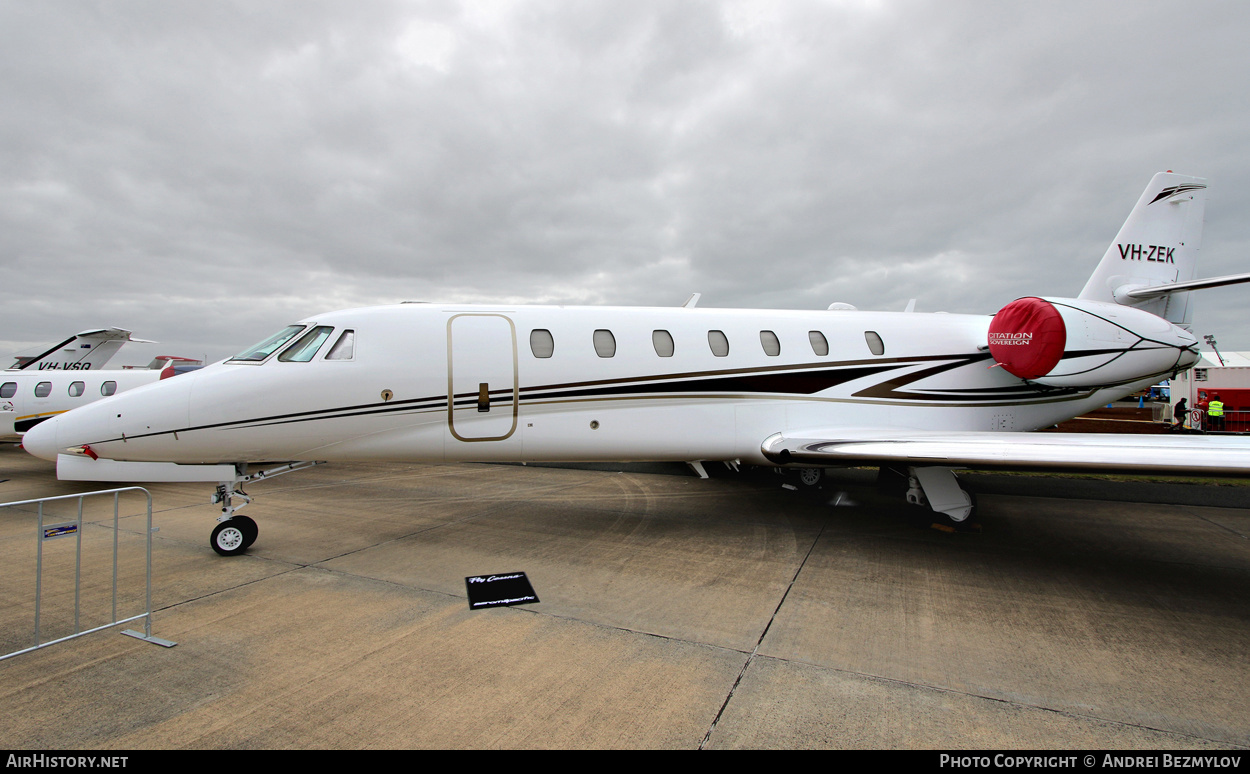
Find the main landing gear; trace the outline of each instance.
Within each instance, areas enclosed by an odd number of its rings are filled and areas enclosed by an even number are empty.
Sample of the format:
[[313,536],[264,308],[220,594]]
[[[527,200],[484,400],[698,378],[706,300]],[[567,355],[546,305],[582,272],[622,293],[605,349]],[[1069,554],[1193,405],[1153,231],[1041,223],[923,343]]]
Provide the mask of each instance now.
[[773,468],[774,472],[780,476],[782,482],[781,487],[789,490],[812,494],[822,489],[826,480],[825,469],[817,467],[804,467],[800,468]]
[[814,490],[822,485],[824,477],[824,468],[799,468],[793,472],[794,479],[797,483],[800,490]]
[[943,519],[949,527],[961,528],[975,514],[976,504],[974,494],[962,488],[952,469],[944,467],[887,467],[880,468],[877,485],[880,490],[901,492],[909,504],[928,509]]
[[967,521],[975,511],[975,501],[972,495],[960,486],[957,478],[951,469],[942,467],[908,467],[909,487],[906,500],[911,504],[930,508],[934,512],[943,516],[951,523],[957,526]]

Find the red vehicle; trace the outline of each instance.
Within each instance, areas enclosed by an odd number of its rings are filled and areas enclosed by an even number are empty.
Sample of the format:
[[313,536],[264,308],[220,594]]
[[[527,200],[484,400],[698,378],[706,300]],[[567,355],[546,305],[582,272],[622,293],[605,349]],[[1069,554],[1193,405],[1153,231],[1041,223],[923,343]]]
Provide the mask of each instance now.
[[1209,429],[1210,425],[1209,420],[1204,417],[1210,400],[1218,394],[1224,405],[1224,430],[1235,432],[1250,432],[1250,389],[1214,388],[1203,388],[1198,390],[1197,400],[1193,407],[1204,411],[1203,427]]

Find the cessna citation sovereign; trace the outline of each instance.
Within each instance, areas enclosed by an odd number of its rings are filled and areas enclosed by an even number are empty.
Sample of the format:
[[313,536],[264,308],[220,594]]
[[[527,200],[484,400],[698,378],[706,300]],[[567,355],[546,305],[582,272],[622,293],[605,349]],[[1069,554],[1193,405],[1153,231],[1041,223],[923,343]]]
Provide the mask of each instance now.
[[[1250,281],[1250,274],[1194,281],[1206,192],[1205,181],[1163,172],[1154,177],[1078,298],[1017,298],[993,315],[859,312],[840,304],[827,311],[655,308],[408,304],[341,311],[307,318],[222,363],[52,418],[28,432],[23,445],[33,454],[57,462],[60,477],[84,480],[215,481],[223,513],[210,541],[218,554],[239,554],[256,539],[256,523],[235,512],[249,500],[237,485],[279,471],[325,461],[688,461],[721,461],[815,469],[843,465],[879,465],[905,475],[908,499],[958,522],[969,518],[973,504],[952,468],[1096,469],[1250,475],[1250,444],[1236,438],[1041,434],[1026,433],[1084,413],[1197,363],[1197,338],[1185,327],[1192,317],[1189,290]],[[257,463],[286,464],[255,473]]]

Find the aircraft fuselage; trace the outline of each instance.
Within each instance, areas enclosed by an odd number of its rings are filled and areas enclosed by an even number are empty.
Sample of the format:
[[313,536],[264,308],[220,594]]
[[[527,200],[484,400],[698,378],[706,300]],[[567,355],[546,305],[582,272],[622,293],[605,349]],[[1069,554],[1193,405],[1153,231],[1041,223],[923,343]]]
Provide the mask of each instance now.
[[[38,455],[88,444],[96,454],[117,460],[204,463],[286,460],[535,461],[586,460],[737,460],[766,464],[760,444],[773,433],[813,427],[958,431],[1022,431],[1048,426],[1108,402],[1186,364],[1188,349],[1170,349],[1152,369],[1111,385],[1054,388],[1027,382],[996,366],[985,345],[991,316],[889,312],[403,304],[342,311],[308,318],[292,341],[320,326],[332,328],[311,358],[302,362],[270,355],[262,362],[227,361],[75,411],[73,430],[40,434]],[[350,329],[355,340],[350,358],[329,359],[332,343]]]

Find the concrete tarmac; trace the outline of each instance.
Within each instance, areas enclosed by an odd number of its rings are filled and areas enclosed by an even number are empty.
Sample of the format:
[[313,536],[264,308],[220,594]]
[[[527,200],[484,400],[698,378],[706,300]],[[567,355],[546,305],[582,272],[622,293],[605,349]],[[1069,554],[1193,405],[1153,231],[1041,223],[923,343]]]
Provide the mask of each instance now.
[[[995,476],[978,496],[980,531],[940,532],[916,511],[879,500],[853,477],[833,481],[817,495],[782,489],[774,476],[708,480],[651,472],[490,465],[334,464],[249,486],[261,536],[244,557],[221,558],[207,544],[217,512],[205,484],[154,485],[154,634],[178,644],[166,649],[106,630],[0,662],[0,749],[499,748],[1242,749],[1250,743],[1250,506],[1217,507],[1181,490],[1182,505],[1067,498],[1063,478],[1020,486]],[[30,509],[0,509],[0,648],[6,653],[29,645],[33,620],[35,517]],[[112,499],[85,507],[81,628],[108,620]],[[45,542],[40,627],[45,640],[72,631],[74,539]],[[108,487],[56,481],[53,466],[6,445],[0,448],[0,503]],[[143,499],[130,494],[121,502],[119,594],[122,616],[142,606]],[[541,603],[470,612],[466,576],[526,571]]]

